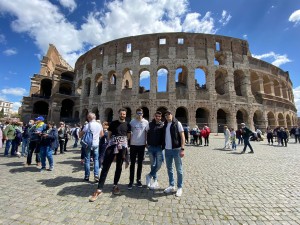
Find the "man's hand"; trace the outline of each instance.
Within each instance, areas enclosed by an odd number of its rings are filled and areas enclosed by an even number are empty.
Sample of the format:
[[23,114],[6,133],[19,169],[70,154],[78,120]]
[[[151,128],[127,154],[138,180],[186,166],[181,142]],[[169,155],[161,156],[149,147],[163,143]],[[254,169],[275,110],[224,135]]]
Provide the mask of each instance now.
[[184,150],[180,150],[180,157],[183,158],[184,156],[185,155]]

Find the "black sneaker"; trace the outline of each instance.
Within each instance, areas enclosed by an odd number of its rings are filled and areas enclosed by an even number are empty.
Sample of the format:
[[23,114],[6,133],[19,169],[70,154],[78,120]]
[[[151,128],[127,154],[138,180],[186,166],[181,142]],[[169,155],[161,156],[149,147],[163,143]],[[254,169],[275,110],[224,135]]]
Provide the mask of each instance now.
[[250,151],[248,154],[254,153],[254,151]]
[[128,186],[128,190],[131,190],[133,188],[133,184],[131,183],[129,183]]
[[143,186],[141,182],[139,180],[135,185],[140,188],[144,187]]
[[89,177],[85,177],[84,180],[85,181],[89,181]]

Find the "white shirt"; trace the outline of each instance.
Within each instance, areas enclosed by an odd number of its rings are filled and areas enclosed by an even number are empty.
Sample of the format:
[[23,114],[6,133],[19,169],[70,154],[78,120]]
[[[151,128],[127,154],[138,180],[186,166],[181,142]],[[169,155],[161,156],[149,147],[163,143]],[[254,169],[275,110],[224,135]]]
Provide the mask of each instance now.
[[94,120],[90,122],[84,126],[83,131],[83,132],[87,132],[87,131],[89,128],[90,125],[90,130],[92,131],[93,135],[93,146],[98,146],[99,144],[100,133],[103,129],[102,125]]
[[148,125],[148,121],[145,119],[143,117],[141,121],[134,119],[130,122],[132,135],[131,136],[130,144],[133,145],[139,146],[146,145],[146,129]]
[[[173,122],[168,122],[166,129],[165,140],[165,149],[172,149],[172,143],[170,131],[170,127],[172,123]],[[179,133],[183,132],[184,130],[181,123],[178,120],[178,129]],[[181,138],[181,136],[178,137]]]

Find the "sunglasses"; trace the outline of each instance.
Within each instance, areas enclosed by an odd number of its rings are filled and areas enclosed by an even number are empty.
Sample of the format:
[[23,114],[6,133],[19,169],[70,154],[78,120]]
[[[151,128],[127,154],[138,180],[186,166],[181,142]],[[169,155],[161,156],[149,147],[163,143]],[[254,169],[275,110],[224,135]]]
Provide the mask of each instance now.
[[138,115],[142,115],[144,113],[140,112],[135,113]]

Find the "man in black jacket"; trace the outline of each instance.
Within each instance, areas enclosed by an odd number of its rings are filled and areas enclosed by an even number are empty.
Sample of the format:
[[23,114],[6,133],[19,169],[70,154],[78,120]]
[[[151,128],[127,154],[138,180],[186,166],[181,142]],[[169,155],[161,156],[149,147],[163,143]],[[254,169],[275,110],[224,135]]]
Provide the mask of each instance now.
[[169,181],[169,187],[164,190],[165,193],[170,193],[175,191],[174,183],[173,168],[172,164],[174,159],[177,174],[177,188],[176,196],[179,197],[182,195],[183,172],[182,167],[182,162],[181,158],[184,157],[184,148],[185,142],[184,131],[181,123],[177,119],[173,117],[172,113],[168,109],[165,113],[166,120],[164,127],[164,141],[163,145],[165,149],[166,164],[168,173]]
[[[151,169],[150,173],[146,175],[146,184],[148,188],[153,189],[158,188],[159,185],[157,179],[157,173],[161,167],[163,160],[163,156],[162,147],[163,141],[164,123],[161,121],[162,117],[162,113],[158,111],[154,114],[154,119],[150,122],[146,128],[147,134],[147,143],[149,156],[151,165]],[[152,177],[154,182],[152,184],[151,181]]]

